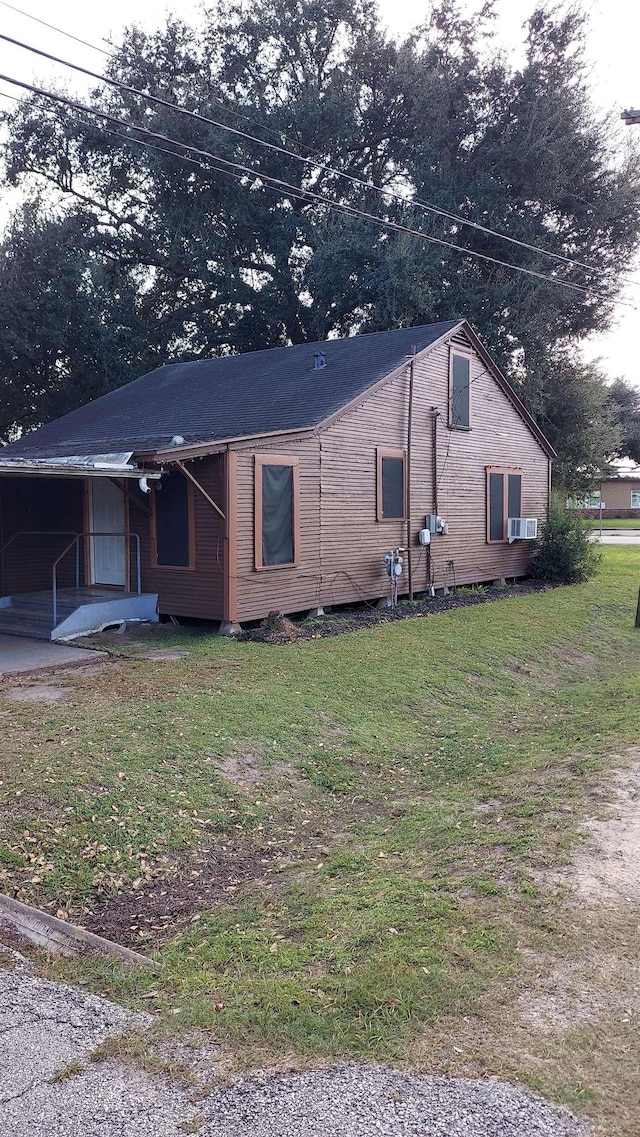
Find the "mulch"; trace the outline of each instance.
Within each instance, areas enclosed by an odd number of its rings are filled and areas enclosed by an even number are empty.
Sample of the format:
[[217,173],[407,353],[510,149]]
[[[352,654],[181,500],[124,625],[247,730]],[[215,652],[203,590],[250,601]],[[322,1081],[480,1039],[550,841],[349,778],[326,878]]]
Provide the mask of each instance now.
[[329,637],[409,618],[425,617],[437,615],[460,608],[474,606],[507,598],[516,598],[545,591],[558,586],[549,582],[536,580],[525,580],[505,586],[488,586],[482,592],[458,591],[446,596],[426,597],[413,602],[401,601],[397,607],[377,609],[367,604],[341,609],[313,619],[289,617],[274,611],[257,627],[243,631],[236,638],[240,641],[279,645],[297,641]]

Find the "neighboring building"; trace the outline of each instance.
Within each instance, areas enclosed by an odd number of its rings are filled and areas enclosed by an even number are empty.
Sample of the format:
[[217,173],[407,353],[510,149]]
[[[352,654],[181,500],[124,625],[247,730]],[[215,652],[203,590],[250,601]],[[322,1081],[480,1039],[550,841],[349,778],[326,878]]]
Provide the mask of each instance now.
[[[157,596],[160,613],[236,624],[264,617],[273,609],[292,612],[387,596],[391,585],[382,557],[397,546],[407,546],[400,593],[527,575],[533,548],[531,540],[508,541],[508,517],[545,518],[553,450],[465,320],[162,367],[7,446],[0,455],[1,589],[0,628],[19,630],[19,612],[45,605],[39,634],[50,634],[54,561],[58,560],[55,589],[65,591],[65,624],[57,610],[55,636],[73,635],[91,619],[90,604],[109,604],[93,612],[93,624],[135,618],[141,592],[147,611]],[[425,547],[418,535],[430,513],[445,522]]]
[[640,522],[640,471],[636,474],[623,474],[601,479],[590,492],[579,497],[574,497],[567,500],[568,507],[579,509],[586,518],[600,517],[602,505],[602,518],[637,518]]

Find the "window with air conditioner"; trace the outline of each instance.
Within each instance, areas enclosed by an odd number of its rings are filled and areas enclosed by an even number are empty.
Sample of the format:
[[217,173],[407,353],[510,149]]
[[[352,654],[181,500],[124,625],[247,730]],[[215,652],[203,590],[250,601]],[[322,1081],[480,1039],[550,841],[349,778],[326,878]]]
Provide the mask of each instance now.
[[487,540],[490,544],[509,540],[508,523],[510,519],[519,519],[521,515],[522,474],[520,470],[501,467],[488,467],[486,472],[487,478]]

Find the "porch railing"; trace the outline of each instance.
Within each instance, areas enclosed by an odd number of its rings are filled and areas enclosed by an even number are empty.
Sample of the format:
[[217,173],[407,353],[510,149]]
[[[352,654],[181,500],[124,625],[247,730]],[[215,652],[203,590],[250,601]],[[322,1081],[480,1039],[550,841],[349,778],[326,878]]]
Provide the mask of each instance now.
[[141,595],[141,565],[140,538],[137,533],[120,531],[88,531],[78,534],[74,534],[74,538],[66,547],[53,564],[52,569],[52,608],[53,628],[57,627],[57,574],[58,566],[70,551],[75,548],[76,578],[76,588],[79,588],[80,541],[86,538],[107,537],[120,537],[126,540],[134,540],[136,551],[136,586],[137,594]]
[[[35,531],[24,530],[15,532],[0,548],[0,558],[4,558],[4,553],[18,538],[27,537],[74,537],[78,536],[77,532],[73,530],[66,531],[62,530],[48,531],[41,530]],[[80,554],[78,545],[76,560],[76,587],[79,587],[80,563]],[[3,590],[5,585],[4,574],[4,560],[2,560],[2,575],[3,579],[2,584]]]

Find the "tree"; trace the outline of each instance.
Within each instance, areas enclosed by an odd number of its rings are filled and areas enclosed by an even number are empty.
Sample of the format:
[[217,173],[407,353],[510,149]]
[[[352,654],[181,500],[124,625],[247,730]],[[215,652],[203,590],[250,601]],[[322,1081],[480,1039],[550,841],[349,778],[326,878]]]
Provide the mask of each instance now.
[[91,256],[91,221],[76,212],[59,219],[52,218],[35,203],[28,204],[14,219],[0,250],[0,434],[7,438],[61,414],[135,377],[141,365],[152,366],[158,361],[146,350],[144,322],[137,315],[137,298],[125,280],[120,282],[117,260]]
[[[118,383],[155,360],[191,358],[467,315],[559,448],[566,467],[593,464],[593,435],[566,441],[562,426],[572,419],[567,397],[554,388],[551,358],[576,368],[573,346],[579,338],[607,327],[621,274],[640,234],[640,166],[631,151],[622,161],[612,150],[611,131],[590,106],[581,51],[585,25],[581,15],[533,13],[525,65],[515,72],[497,52],[486,51],[494,30],[489,6],[479,19],[465,20],[454,0],[434,3],[425,26],[400,43],[384,37],[373,0],[268,0],[258,8],[241,0],[218,0],[200,32],[174,20],[154,36],[130,28],[109,66],[110,76],[276,145],[275,150],[113,89],[95,91],[92,103],[120,119],[140,124],[218,155],[218,161],[195,162],[120,137],[128,132],[32,96],[7,117],[6,177],[31,195],[33,184],[48,186],[47,213],[40,215],[55,247],[58,225],[80,226],[81,237],[68,271],[89,273],[91,302],[79,323],[110,328],[93,371],[81,368],[59,335],[42,281],[50,382],[71,403],[85,400],[88,373],[93,388]],[[359,217],[340,215],[308,198],[309,191],[491,257],[512,262],[593,291],[574,291],[399,233],[385,231]],[[608,270],[607,278],[524,249],[334,175],[328,165],[394,194],[410,193],[515,238]],[[44,370],[29,422],[53,413]],[[586,400],[608,406],[600,379],[585,368]],[[230,170],[223,161],[240,161],[255,173]],[[313,166],[299,163],[282,149],[313,158]],[[282,192],[264,179],[279,178],[294,188]],[[18,398],[13,421],[22,415]]]
[[640,464],[640,391],[636,388],[631,386],[622,379],[616,379],[607,389],[613,405],[613,411],[616,422],[621,435],[621,442],[617,452],[618,456],[630,458],[635,462]]
[[589,488],[606,470],[611,460],[620,452],[621,432],[605,376],[595,363],[585,364],[576,351],[565,347],[557,347],[546,355],[538,357],[532,367],[536,383],[528,385],[531,409],[558,455],[554,463],[554,483],[566,491],[579,494]]

